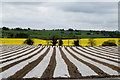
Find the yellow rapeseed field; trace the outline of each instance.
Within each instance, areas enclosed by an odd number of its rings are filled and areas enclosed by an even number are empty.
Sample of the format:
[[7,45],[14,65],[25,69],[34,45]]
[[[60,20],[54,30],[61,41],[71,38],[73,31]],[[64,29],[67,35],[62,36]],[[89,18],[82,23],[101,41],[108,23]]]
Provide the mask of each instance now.
[[[24,38],[1,38],[0,46],[1,45],[25,45],[24,42],[26,39]],[[96,46],[101,46],[104,41],[112,40],[116,40],[115,41],[118,46],[118,39],[120,40],[120,38],[96,38],[94,40],[96,44]],[[47,40],[37,39],[31,39],[34,41],[34,45],[40,45],[38,44],[47,45],[52,45],[51,42],[51,40]],[[74,40],[78,40],[76,39],[68,39],[70,40],[66,39],[63,39],[63,46],[73,46],[74,44]],[[80,45],[83,46],[89,46],[88,41],[89,43],[89,39],[79,39]],[[57,45],[58,45],[58,44],[57,43]]]
[[[118,38],[95,38],[94,40],[96,44],[96,46],[101,46],[103,42],[110,40],[115,40],[115,41],[118,46]],[[67,39],[63,40],[63,42],[64,44],[62,45],[68,45],[69,42],[69,46],[73,46],[74,44],[74,40],[78,40],[76,39],[70,39],[68,40]],[[88,42],[89,44],[89,39],[79,39],[79,42],[81,46],[89,46],[89,45]]]
[[[25,45],[24,42],[26,39],[24,38],[1,38],[2,43],[0,45]],[[31,39],[34,41],[34,45],[43,44],[41,45],[46,45],[46,40],[36,39]]]

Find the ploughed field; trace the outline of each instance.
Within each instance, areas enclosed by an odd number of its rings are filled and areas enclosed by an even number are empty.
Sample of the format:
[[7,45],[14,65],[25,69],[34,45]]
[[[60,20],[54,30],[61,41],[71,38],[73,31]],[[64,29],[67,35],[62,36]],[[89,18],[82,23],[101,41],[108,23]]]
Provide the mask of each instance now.
[[109,78],[120,77],[120,59],[118,49],[118,47],[111,46],[103,47],[76,47],[58,46],[37,46],[19,45],[2,45],[0,48],[1,48],[0,55],[1,60],[0,61],[1,62],[0,67],[2,70],[2,72],[0,74],[0,78],[6,78],[9,80],[13,80],[13,79],[17,80],[16,78],[59,78],[107,78],[105,77]]

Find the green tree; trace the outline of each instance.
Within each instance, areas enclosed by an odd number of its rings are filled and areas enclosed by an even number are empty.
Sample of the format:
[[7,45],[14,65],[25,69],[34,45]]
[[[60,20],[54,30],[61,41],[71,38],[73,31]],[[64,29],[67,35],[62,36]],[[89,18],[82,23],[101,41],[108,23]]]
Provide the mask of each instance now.
[[63,42],[60,38],[59,42],[59,46],[62,46],[63,44]]
[[68,31],[75,31],[71,28],[69,28]]
[[2,27],[2,30],[9,30],[9,28],[7,27]]
[[52,41],[51,40],[52,46],[57,46],[55,45],[59,42],[57,42],[58,38],[55,34],[54,37],[53,35],[51,39]]
[[31,30],[29,27],[28,30]]
[[95,47],[96,43],[94,39],[92,38],[91,37],[88,41],[89,46],[93,47],[94,45]]
[[30,39],[25,40],[24,43],[25,44],[29,45],[33,45],[34,43],[34,41],[33,40],[29,38]]
[[79,44],[79,40],[75,40],[77,41],[74,41],[74,46],[81,46]]
[[120,46],[120,40],[118,40],[118,46]]
[[23,29],[18,27],[13,29],[16,30],[22,31]]
[[103,42],[102,46],[117,46],[115,42],[115,40],[110,40]]

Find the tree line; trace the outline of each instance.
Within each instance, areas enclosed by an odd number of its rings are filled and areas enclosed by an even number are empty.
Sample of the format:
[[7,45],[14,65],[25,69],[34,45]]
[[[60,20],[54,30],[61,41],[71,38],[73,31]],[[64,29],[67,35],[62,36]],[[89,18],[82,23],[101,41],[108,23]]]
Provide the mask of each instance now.
[[19,30],[20,31],[25,30],[23,31],[32,30],[30,28],[24,29],[19,27],[10,29],[11,28],[6,27],[2,27],[2,30]]
[[[52,46],[56,46],[57,42],[58,44],[58,46],[63,46],[63,42],[62,39],[59,39],[54,36],[53,36],[52,40],[51,38],[52,42],[51,40]],[[103,42],[101,46],[117,46],[116,42],[114,41],[116,40],[109,40],[104,42]],[[89,46],[94,47],[92,46],[96,46],[96,41],[92,38],[91,37],[88,41]],[[23,44],[32,45],[34,44],[34,41],[31,39],[29,38],[23,42],[25,43]],[[81,46],[80,43],[81,42],[77,39],[78,40],[74,40],[74,46]],[[120,39],[118,42],[119,46],[120,44]],[[41,45],[43,44],[38,44]],[[59,40],[59,41],[58,42],[58,40]]]
[[[103,30],[99,31],[89,30],[86,35],[94,35],[94,34],[98,35],[99,34],[109,38],[120,38],[120,32],[118,31],[105,31]],[[69,30],[59,29],[54,29],[50,31],[61,31],[61,34],[67,34],[63,31],[70,31],[68,32],[71,36],[68,38],[77,38],[75,37],[81,35],[82,31],[83,30],[79,30],[75,29],[75,30],[71,28],[67,29]],[[9,34],[7,36],[3,36],[1,37],[15,38],[29,38],[30,36],[30,34],[26,33],[21,33],[23,32],[19,33],[16,33],[16,34],[8,32],[5,32],[5,33]],[[45,31],[45,29],[40,30],[36,30],[28,28],[25,29],[17,27],[18,28],[13,28],[11,29],[7,27],[2,27],[2,30],[11,30],[15,31],[13,30],[18,31]],[[2,32],[4,33],[4,31]],[[74,34],[73,32],[74,30]],[[94,37],[95,39],[95,36]],[[102,36],[101,37],[102,39]]]

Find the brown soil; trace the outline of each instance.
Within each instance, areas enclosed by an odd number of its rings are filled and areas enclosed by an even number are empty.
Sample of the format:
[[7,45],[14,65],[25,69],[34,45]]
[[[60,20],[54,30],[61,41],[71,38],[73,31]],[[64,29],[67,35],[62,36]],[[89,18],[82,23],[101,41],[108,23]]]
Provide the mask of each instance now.
[[[110,54],[111,53],[106,53],[104,54],[109,54],[115,56],[118,56],[118,54],[114,53]],[[93,49],[89,47],[88,48],[94,51],[96,51],[102,53],[103,53],[103,52]]]
[[107,60],[118,63],[120,63],[120,61],[113,60],[108,58],[103,57],[93,54],[90,53],[83,50],[79,48],[76,49],[79,49],[81,51],[91,55],[97,57]]
[[2,66],[2,71],[4,71],[10,68],[19,63],[29,59],[38,54],[42,51],[45,47],[43,48],[34,54],[28,57],[18,61],[14,62],[3,67]]
[[[113,69],[114,70],[116,70],[119,74],[120,72],[120,67],[118,67],[108,63],[97,60],[87,56],[77,51],[72,48],[71,48],[73,51],[84,57],[94,61],[104,65],[109,67]],[[83,51],[84,52],[88,54],[90,53]],[[79,51],[80,49],[76,47]],[[81,51],[82,51],[82,50],[81,49]]]
[[[18,48],[18,46],[8,46],[10,47],[6,46],[2,46],[2,48],[1,46],[2,50],[6,51],[14,48]],[[20,46],[19,45],[19,47],[20,47]]]
[[[85,50],[93,53],[100,55],[108,57],[115,59],[120,59],[120,58],[113,57],[111,56],[98,53],[87,49],[83,47],[81,47]],[[107,54],[106,52],[105,54]],[[108,52],[108,54],[109,54],[109,53]]]
[[[9,80],[10,77],[10,79],[13,78],[22,78],[23,77],[30,71],[40,63],[47,54],[49,52],[50,48],[48,48],[44,53],[35,60],[31,62],[23,68],[15,73],[15,74],[9,77],[8,79]],[[36,53],[38,53],[42,52],[40,51],[38,52]]]
[[[37,50],[38,49],[40,48],[37,48],[33,50],[29,52],[28,52],[25,54],[18,56],[14,58],[8,59],[4,61],[1,62],[3,63],[14,60],[24,56],[29,54]],[[22,51],[25,52],[27,51]]]
[[107,52],[111,53],[115,53],[113,52],[102,49],[95,47],[94,48],[96,49]]
[[110,52],[108,53],[120,54],[118,52],[118,48],[115,49],[108,47],[108,49],[106,49],[102,47],[101,50],[105,49],[103,50],[108,51]]
[[[62,48],[59,47],[59,49],[63,59],[67,65],[70,76],[71,77],[66,78],[62,77],[53,78],[54,68],[55,70],[56,64],[56,58],[55,60],[56,55],[56,51],[55,47],[54,47],[52,55],[50,59],[49,65],[48,66],[44,72],[41,78],[23,78],[26,74],[39,64],[47,54],[49,52],[50,48],[47,49],[45,53],[44,53],[38,58],[34,61],[30,63],[25,66],[20,70],[18,71],[13,75],[6,79],[4,80],[43,80],[58,79],[79,79],[77,78],[82,79],[88,79],[103,78],[114,78],[119,77],[120,79],[120,75],[109,75],[94,65],[91,64],[78,58],[77,56],[72,53],[66,48],[65,48],[69,53],[70,54],[76,59],[81,62],[87,65],[88,66],[97,73],[100,75],[96,76],[82,76],[81,73],[80,74],[77,68],[66,56],[62,49]],[[116,66],[100,61],[89,57],[75,50],[71,47],[72,50],[82,56],[94,61],[109,67],[113,69],[114,70],[115,70],[120,73],[120,68]],[[2,68],[2,71],[4,71],[17,64],[23,61],[27,60],[40,53],[44,48],[43,48],[34,54],[26,58],[12,63]],[[88,51],[87,54],[90,54]],[[76,49],[80,50],[79,48]]]
[[[20,48],[16,51],[15,50],[17,49],[13,50],[12,49],[13,52],[10,52],[12,51],[8,51],[10,53],[4,52],[1,53],[4,55],[0,55],[0,57],[1,57],[12,54],[14,52],[15,53],[16,52],[20,51],[22,50],[18,50],[22,48]],[[6,53],[8,54],[3,54]],[[26,49],[25,47],[24,49]]]
[[111,47],[107,47],[107,49],[105,47],[101,47],[101,49],[109,50],[109,51],[114,52],[113,50],[117,50],[116,51],[119,49]]
[[80,74],[76,66],[67,58],[65,54],[60,47],[59,49],[63,59],[67,65],[69,73],[71,78],[81,78],[82,77],[81,72]]
[[[24,49],[28,49],[27,50],[20,52],[17,51],[22,51],[21,50],[15,51],[8,54],[3,55],[2,57],[7,55],[12,54],[14,55],[12,55],[2,58],[3,59],[4,59],[15,56],[16,55],[21,54],[30,50],[34,48],[28,48],[29,49],[26,48]],[[17,52],[19,53],[16,54],[14,54],[12,53],[16,53]]]
[[64,77],[50,78],[15,78],[3,79],[4,80],[77,80],[75,79],[79,80],[80,79],[81,80],[81,79],[84,80],[90,80],[88,79],[93,80],[91,79],[96,80],[120,80],[117,78],[120,78],[120,76],[110,75],[112,76],[110,76],[106,77],[108,76],[103,77],[99,76],[85,76],[78,79],[77,78],[73,78],[69,77],[68,78]]
[[85,61],[79,58],[71,52],[66,48],[65,48],[68,53],[69,53],[77,60],[88,66],[95,72],[100,76],[109,76],[109,74],[105,73],[105,72],[94,65],[92,65],[92,64]]
[[54,71],[56,66],[56,48],[54,46],[53,51],[53,52],[49,63],[46,69],[43,73],[41,77],[42,78],[52,78],[53,76]]
[[[8,49],[3,50],[5,49],[2,49],[2,54],[12,51],[23,48],[24,47],[14,47],[16,48]],[[4,51],[6,52],[3,52]]]

